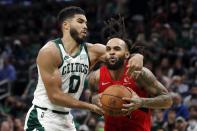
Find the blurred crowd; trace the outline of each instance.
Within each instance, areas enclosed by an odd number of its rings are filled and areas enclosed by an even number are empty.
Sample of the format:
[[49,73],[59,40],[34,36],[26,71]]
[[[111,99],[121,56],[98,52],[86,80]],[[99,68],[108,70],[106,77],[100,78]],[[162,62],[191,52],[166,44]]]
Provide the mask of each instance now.
[[[158,80],[162,82],[171,94],[173,99],[173,104],[171,108],[166,110],[152,110],[152,131],[197,131],[197,0],[98,0],[94,1],[86,0],[44,0],[40,1],[34,0],[26,0],[22,1],[14,0],[10,0],[6,1],[0,1],[0,131],[23,131],[24,120],[27,111],[30,106],[37,79],[35,59],[40,48],[48,41],[59,36],[59,29],[56,20],[56,16],[59,10],[66,6],[73,5],[79,6],[85,10],[88,21],[89,35],[88,41],[93,43],[98,42],[106,43],[105,36],[102,29],[106,20],[116,14],[124,16],[127,29],[129,36],[135,43],[139,43],[139,47],[143,48],[142,52],[145,58],[144,65],[154,72]],[[85,110],[73,110],[72,113],[74,115],[76,127],[80,131],[103,131],[104,122],[102,117]],[[3,80],[8,80],[11,87],[9,95],[2,97],[5,92],[6,85],[1,84]],[[87,100],[91,94],[90,90],[86,87],[80,100]]]

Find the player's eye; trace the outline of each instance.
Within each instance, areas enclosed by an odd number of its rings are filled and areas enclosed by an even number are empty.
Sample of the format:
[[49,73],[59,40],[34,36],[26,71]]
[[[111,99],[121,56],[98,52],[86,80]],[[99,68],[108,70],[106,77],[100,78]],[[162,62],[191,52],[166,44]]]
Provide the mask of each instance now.
[[119,47],[114,47],[114,50],[119,51],[122,49]]
[[106,51],[110,51],[112,49],[110,47],[106,47]]
[[77,22],[82,24],[84,22],[81,20],[77,20],[79,21]]

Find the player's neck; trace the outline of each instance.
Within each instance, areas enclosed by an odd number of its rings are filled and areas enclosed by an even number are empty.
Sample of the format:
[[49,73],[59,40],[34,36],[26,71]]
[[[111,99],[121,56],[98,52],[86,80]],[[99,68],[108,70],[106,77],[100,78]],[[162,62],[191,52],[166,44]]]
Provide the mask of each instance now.
[[79,44],[69,35],[64,35],[61,40],[62,40],[64,47],[67,53],[71,55],[76,54],[74,53],[78,52],[79,49],[80,51],[80,44]]
[[114,70],[109,70],[111,77],[113,80],[120,80],[120,79],[124,73],[124,66],[121,66],[121,68]]

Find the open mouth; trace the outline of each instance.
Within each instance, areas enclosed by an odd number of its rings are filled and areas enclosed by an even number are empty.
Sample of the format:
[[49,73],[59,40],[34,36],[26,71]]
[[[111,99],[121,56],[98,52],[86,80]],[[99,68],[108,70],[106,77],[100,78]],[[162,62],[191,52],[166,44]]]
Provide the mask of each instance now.
[[87,31],[82,31],[81,33],[85,35],[87,35]]
[[110,63],[114,63],[118,60],[115,58],[110,58],[109,61]]

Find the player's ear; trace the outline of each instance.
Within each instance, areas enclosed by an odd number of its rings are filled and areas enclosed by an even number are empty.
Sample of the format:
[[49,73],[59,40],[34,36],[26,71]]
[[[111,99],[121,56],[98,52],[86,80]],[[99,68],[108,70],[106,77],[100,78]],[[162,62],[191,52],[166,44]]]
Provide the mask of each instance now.
[[66,30],[68,30],[70,26],[68,22],[69,21],[64,21],[62,25],[62,28]]
[[127,51],[125,54],[125,58],[128,59],[130,57],[130,53]]

